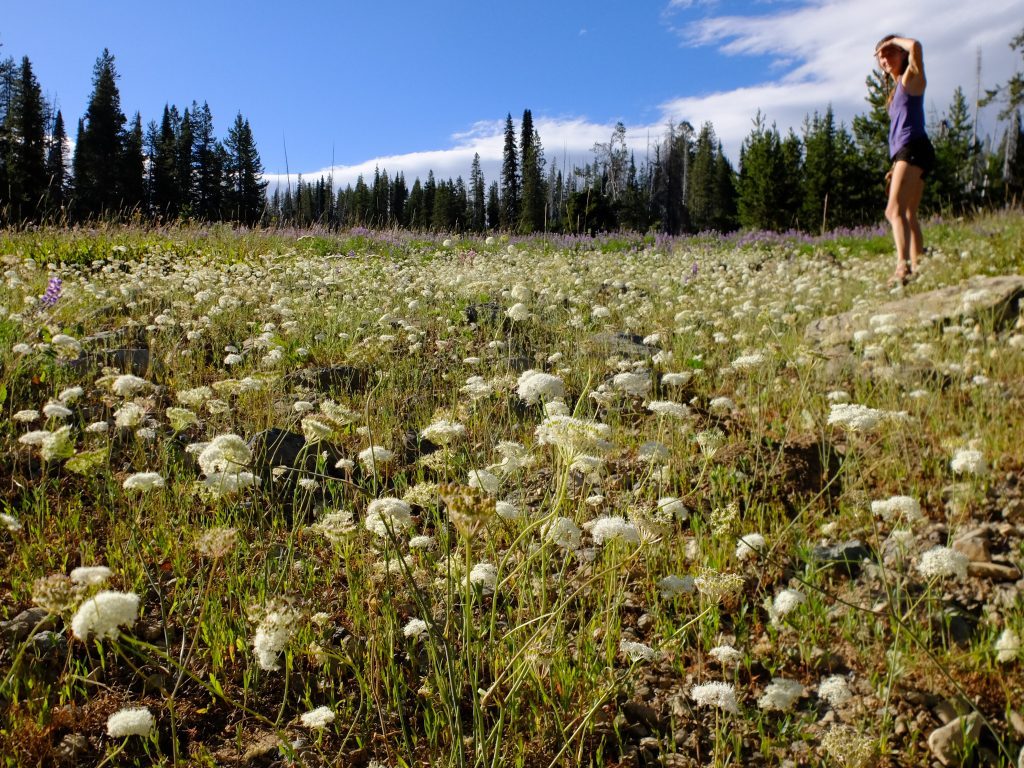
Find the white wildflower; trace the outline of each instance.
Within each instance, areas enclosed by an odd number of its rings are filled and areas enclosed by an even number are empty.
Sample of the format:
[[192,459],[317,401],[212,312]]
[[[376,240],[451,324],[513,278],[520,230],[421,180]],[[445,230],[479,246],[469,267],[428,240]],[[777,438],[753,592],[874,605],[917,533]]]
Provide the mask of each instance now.
[[376,474],[393,461],[394,457],[393,452],[381,446],[373,445],[360,452],[357,457],[360,463],[365,470],[371,474]]
[[10,532],[15,532],[22,529],[22,525],[16,518],[9,514],[5,513],[0,513],[0,526],[1,526]]
[[112,638],[117,635],[120,627],[132,625],[138,617],[140,599],[137,594],[113,591],[101,591],[80,606],[72,619],[71,625],[74,636],[82,640],[88,640],[91,635],[99,639]]
[[165,412],[172,430],[176,432],[180,432],[190,427],[199,423],[198,417],[193,411],[186,408],[174,407],[168,407]]
[[554,445],[571,454],[604,452],[612,447],[608,439],[612,429],[603,423],[567,416],[547,416],[535,431],[539,445]]
[[63,420],[71,416],[73,412],[61,403],[53,402],[49,402],[43,408],[43,414],[48,418]]
[[778,593],[774,599],[769,611],[773,625],[778,626],[783,618],[794,611],[798,607],[806,602],[806,596],[801,592],[797,590],[787,588]]
[[677,419],[683,419],[687,417],[690,412],[687,406],[671,401],[651,401],[647,406],[648,410],[657,415]]
[[720,396],[712,399],[709,403],[709,409],[711,413],[718,415],[726,415],[736,410],[737,406],[733,400],[724,396]]
[[559,377],[532,369],[522,373],[517,382],[517,392],[521,399],[530,404],[536,404],[556,398],[565,398],[565,389],[563,381]]
[[531,315],[529,308],[524,304],[520,302],[517,302],[506,311],[506,316],[514,322],[523,322],[529,319]]
[[743,660],[743,653],[732,646],[727,644],[714,647],[708,653],[724,667],[732,667],[737,665]]
[[955,474],[984,475],[987,471],[987,464],[981,451],[968,449],[962,449],[956,451],[950,463],[950,468]]
[[80,386],[72,386],[61,391],[58,396],[58,400],[65,404],[72,403],[84,396],[84,389]]
[[484,595],[488,595],[493,594],[497,584],[497,569],[493,564],[487,563],[478,563],[472,569],[469,576],[469,580],[470,584],[481,589]]
[[999,663],[1008,663],[1016,660],[1019,655],[1021,646],[1020,636],[1012,629],[1008,627],[1001,633],[994,646],[997,655],[996,658]]
[[40,416],[39,410],[31,409],[24,409],[16,412],[11,416],[13,422],[20,423],[32,423],[39,420]]
[[300,715],[300,720],[303,726],[316,730],[320,730],[324,729],[334,721],[336,717],[335,712],[327,706],[321,706]]
[[323,514],[317,522],[309,527],[314,531],[323,535],[333,543],[339,543],[345,540],[358,529],[352,511],[348,510],[339,510]]
[[104,583],[111,577],[112,573],[111,569],[105,566],[83,566],[74,568],[71,572],[70,577],[71,581],[77,584],[92,586],[96,586]]
[[619,646],[621,651],[629,658],[630,662],[649,662],[653,661],[657,658],[657,654],[652,648],[642,643],[622,639]]
[[218,473],[233,473],[238,472],[252,461],[252,453],[245,440],[240,436],[228,433],[217,436],[207,444],[198,456],[198,462],[204,474],[211,475]]
[[788,712],[793,708],[797,701],[804,693],[803,686],[797,681],[785,678],[773,678],[758,701],[759,708],[765,711],[775,711]]
[[393,497],[385,497],[371,501],[367,508],[363,526],[369,531],[382,538],[386,538],[399,532],[411,526],[411,506],[400,499]]
[[921,510],[919,502],[911,496],[893,496],[886,500],[872,501],[871,506],[872,513],[890,522],[896,521],[901,518],[908,523],[912,523],[921,519]]
[[145,409],[137,403],[131,402],[125,402],[119,409],[114,412],[115,426],[122,429],[134,429],[141,425],[145,417],[146,413]]
[[651,380],[649,376],[640,373],[624,372],[618,374],[613,378],[612,385],[614,389],[627,395],[642,397],[646,395],[651,389]]
[[738,357],[732,361],[731,366],[733,369],[741,371],[751,371],[761,366],[766,360],[765,354],[760,353],[753,353]]
[[853,696],[845,677],[841,675],[832,675],[822,680],[819,685],[818,690],[818,697],[828,703],[833,707],[837,707],[850,700]]
[[613,541],[620,541],[626,544],[636,545],[640,543],[639,533],[635,525],[628,522],[622,517],[609,516],[595,519],[585,525],[595,543],[601,545]]
[[428,632],[428,625],[424,620],[417,618],[411,618],[404,626],[402,631],[404,636],[409,639],[418,640]]
[[258,626],[252,641],[258,665],[265,671],[274,671],[279,668],[278,657],[284,650],[293,633],[297,622],[298,616],[295,610],[287,606],[281,606],[268,611]]
[[731,684],[724,682],[712,682],[692,687],[690,694],[698,706],[708,708],[718,708],[733,714],[738,714],[739,710],[735,690]]
[[154,717],[148,708],[139,707],[137,708],[124,708],[110,715],[107,721],[107,734],[112,738],[118,739],[133,736],[149,737],[154,731],[156,726]]
[[682,500],[676,497],[662,497],[658,499],[654,513],[654,517],[657,522],[664,524],[669,524],[677,522],[685,522],[689,517],[689,511]]
[[961,580],[966,578],[969,559],[966,555],[944,546],[937,546],[922,554],[918,567],[921,574],[928,578],[940,578],[953,576]]
[[692,379],[693,375],[691,372],[670,372],[664,374],[661,379],[661,383],[665,386],[684,386]]
[[543,527],[541,534],[544,539],[564,549],[576,550],[581,546],[581,531],[572,519],[565,517],[556,517]]
[[125,479],[122,486],[125,490],[136,490],[146,492],[158,488],[164,487],[165,483],[164,479],[159,473],[153,472],[139,472],[131,475]]
[[735,552],[737,558],[741,560],[756,559],[766,550],[766,541],[763,535],[759,533],[750,533],[739,538]]
[[467,483],[470,488],[477,488],[492,495],[498,492],[501,482],[499,477],[485,469],[471,469],[468,474]]
[[449,420],[441,419],[432,423],[422,430],[420,434],[421,439],[428,440],[438,446],[446,446],[465,436],[466,430],[463,425]]
[[131,374],[124,374],[116,377],[111,384],[112,391],[117,395],[123,398],[131,397],[143,389],[149,386],[149,382],[142,378]]

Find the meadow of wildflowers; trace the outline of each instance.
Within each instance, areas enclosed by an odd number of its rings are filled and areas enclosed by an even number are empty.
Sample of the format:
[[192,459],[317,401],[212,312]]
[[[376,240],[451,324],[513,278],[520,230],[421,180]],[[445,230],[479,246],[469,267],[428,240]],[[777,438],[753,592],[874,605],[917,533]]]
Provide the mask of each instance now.
[[[931,251],[915,284],[889,293],[889,241],[870,232],[836,238],[422,238],[409,233],[292,234],[183,229],[0,234],[0,753],[3,765],[620,766],[957,764],[967,750],[978,764],[1014,766],[1024,742],[1024,443],[1024,326],[1018,302],[993,315],[967,289],[961,314],[907,327],[891,316],[871,316],[841,350],[820,348],[803,331],[813,320],[989,275],[1021,273],[1024,219],[1006,215],[929,227]],[[946,755],[930,736],[956,716],[971,714],[984,724]]]

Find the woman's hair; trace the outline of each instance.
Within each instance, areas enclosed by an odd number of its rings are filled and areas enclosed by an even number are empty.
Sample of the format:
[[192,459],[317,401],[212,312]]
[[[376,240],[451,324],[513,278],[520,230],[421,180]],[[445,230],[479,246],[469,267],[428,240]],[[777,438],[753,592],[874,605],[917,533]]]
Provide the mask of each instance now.
[[[886,104],[889,105],[894,97],[895,89],[890,81],[888,77],[883,77],[883,81],[887,94]],[[876,53],[885,47],[888,42],[899,36],[895,34],[888,34],[878,41],[875,47]],[[903,67],[903,71],[905,71],[909,61],[909,53],[905,52],[905,59]],[[897,76],[893,75],[893,81]]]

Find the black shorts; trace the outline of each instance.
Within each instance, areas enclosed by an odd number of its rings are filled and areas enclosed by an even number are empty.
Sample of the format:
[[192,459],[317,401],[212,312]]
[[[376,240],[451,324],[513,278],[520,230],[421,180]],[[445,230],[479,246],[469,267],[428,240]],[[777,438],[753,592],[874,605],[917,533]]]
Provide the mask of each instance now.
[[921,168],[921,175],[924,179],[935,166],[936,160],[934,148],[926,135],[912,140],[895,154],[891,159],[894,165],[898,161],[905,161],[909,164]]

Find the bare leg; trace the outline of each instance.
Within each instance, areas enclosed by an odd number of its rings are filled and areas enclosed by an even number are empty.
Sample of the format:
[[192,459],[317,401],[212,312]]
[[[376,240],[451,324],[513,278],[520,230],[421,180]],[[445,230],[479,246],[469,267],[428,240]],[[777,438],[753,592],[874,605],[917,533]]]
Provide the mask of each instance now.
[[910,245],[909,256],[912,270],[916,272],[919,267],[920,257],[924,254],[923,235],[917,214],[924,188],[924,182],[918,173],[915,179],[907,178],[904,183],[908,188],[908,216],[910,224]]
[[920,247],[920,232],[916,217],[916,208],[923,190],[923,182],[921,178],[921,169],[904,161],[899,161],[894,164],[885,216],[891,224],[896,250],[896,265],[894,277],[904,278],[911,270],[910,259],[919,255],[912,250],[912,241],[914,226],[918,229],[917,240]]

